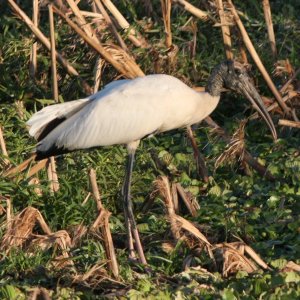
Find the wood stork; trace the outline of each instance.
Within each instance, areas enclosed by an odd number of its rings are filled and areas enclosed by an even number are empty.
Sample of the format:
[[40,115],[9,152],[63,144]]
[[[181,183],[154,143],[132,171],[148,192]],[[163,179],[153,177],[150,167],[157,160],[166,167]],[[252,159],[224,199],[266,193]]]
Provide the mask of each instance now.
[[243,65],[235,61],[225,61],[214,68],[207,84],[206,92],[196,92],[178,79],[168,75],[150,75],[130,80],[121,80],[110,83],[102,90],[84,99],[49,106],[34,114],[27,123],[30,127],[29,133],[37,139],[36,158],[38,160],[80,149],[119,144],[127,144],[128,154],[128,161],[123,190],[123,203],[128,235],[131,240],[130,255],[133,255],[132,234],[137,246],[140,262],[146,263],[135,222],[130,194],[130,185],[135,153],[141,139],[147,136],[198,123],[210,114],[216,107],[219,101],[222,88],[227,88],[235,91],[244,94],[266,122],[275,140],[277,137],[275,127],[258,93],[252,83]]

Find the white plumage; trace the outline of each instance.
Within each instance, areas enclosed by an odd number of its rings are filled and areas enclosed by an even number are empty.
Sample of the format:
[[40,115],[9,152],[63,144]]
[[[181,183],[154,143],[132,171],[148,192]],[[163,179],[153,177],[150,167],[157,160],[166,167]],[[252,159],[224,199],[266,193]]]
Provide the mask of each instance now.
[[198,93],[176,78],[168,75],[151,75],[130,80],[123,80],[112,82],[99,92],[87,98],[56,105],[49,106],[36,113],[27,123],[30,127],[29,133],[37,139],[45,126],[55,118],[67,118],[43,139],[39,143],[37,147],[39,152],[46,152],[52,147],[71,150],[118,144],[128,144],[138,140],[150,134],[162,132],[199,122],[214,110],[219,100],[219,96],[211,96],[207,93]]

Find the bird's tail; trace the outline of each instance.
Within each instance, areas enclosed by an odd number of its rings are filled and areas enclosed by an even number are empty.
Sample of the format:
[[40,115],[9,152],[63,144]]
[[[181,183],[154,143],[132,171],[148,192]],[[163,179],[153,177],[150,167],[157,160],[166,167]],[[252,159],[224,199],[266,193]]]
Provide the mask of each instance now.
[[29,134],[39,141],[46,137],[49,133],[65,120],[72,116],[86,105],[91,99],[89,96],[88,98],[82,99],[77,100],[59,104],[52,105],[48,106],[37,112],[26,122],[29,127]]

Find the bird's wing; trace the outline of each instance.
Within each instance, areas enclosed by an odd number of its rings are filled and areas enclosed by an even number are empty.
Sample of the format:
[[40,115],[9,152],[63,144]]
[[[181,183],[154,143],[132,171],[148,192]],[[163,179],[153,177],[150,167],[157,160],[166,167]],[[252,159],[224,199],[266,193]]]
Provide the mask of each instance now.
[[112,89],[119,88],[129,80],[117,80],[119,81],[114,81],[106,85],[103,90],[92,95],[86,98],[68,102],[50,105],[37,112],[26,122],[29,127],[29,134],[39,141],[42,139],[50,132],[61,123],[82,109],[86,105],[91,101],[98,99],[101,94],[105,93],[109,93]]
[[25,123],[29,126],[29,134],[35,138],[35,139],[39,140],[46,136],[46,130],[48,133],[52,130],[62,122],[83,108],[88,102],[90,99],[88,96],[88,98],[52,105],[48,106],[37,112]]
[[92,101],[73,114],[57,126],[43,139],[38,144],[37,151],[41,153],[46,153],[51,152],[58,153],[57,149],[62,149],[63,152],[100,146],[119,144],[126,144],[140,139],[154,132],[158,132],[180,127],[186,124],[193,111],[193,107],[185,105],[189,98],[189,88],[177,79],[169,76],[161,75],[153,75],[145,77],[118,83],[114,83],[94,96]]

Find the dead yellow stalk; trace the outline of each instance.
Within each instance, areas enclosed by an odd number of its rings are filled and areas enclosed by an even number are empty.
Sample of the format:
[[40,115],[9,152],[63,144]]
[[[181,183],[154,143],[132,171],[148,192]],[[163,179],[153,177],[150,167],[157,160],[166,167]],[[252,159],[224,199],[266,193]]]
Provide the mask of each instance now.
[[245,142],[244,138],[245,134],[245,126],[247,122],[247,120],[242,120],[239,127],[233,135],[230,140],[226,147],[225,151],[223,151],[221,155],[216,159],[215,164],[215,168],[217,168],[223,163],[226,161],[232,161],[237,157],[239,157],[238,161],[242,161],[243,159],[244,154],[245,150]]
[[300,122],[292,121],[284,119],[280,119],[278,123],[279,125],[284,126],[292,127],[296,128],[300,128]]
[[252,43],[246,30],[232,2],[232,0],[228,0],[234,19],[237,25],[240,30],[244,43],[257,66],[264,78],[267,84],[274,95],[280,106],[284,112],[288,115],[290,115],[290,109],[283,101],[281,96],[265,68]]
[[10,164],[10,160],[8,158],[8,153],[6,147],[5,141],[3,135],[2,127],[0,125],[0,145],[2,153],[4,157],[3,160],[5,167],[8,167]]
[[174,3],[177,3],[183,6],[184,9],[192,14],[198,18],[205,21],[208,20],[210,14],[196,7],[188,2],[189,1],[183,0],[173,0]]
[[164,199],[165,203],[167,209],[168,219],[169,220],[172,234],[175,240],[178,240],[180,237],[180,228],[176,222],[176,220],[175,215],[176,217],[174,205],[172,198],[172,195],[168,178],[165,176],[159,176],[155,182],[155,186]]
[[[8,2],[16,13],[20,16],[20,17],[25,23],[32,31],[35,35],[46,47],[49,51],[51,48],[50,41],[46,38],[44,34],[40,31],[38,27],[34,25],[34,23],[28,17],[13,0],[8,0]],[[58,60],[67,71],[69,74],[77,76],[79,75],[77,71],[75,69],[61,54],[56,51],[56,56]]]
[[119,278],[119,269],[117,261],[114,247],[111,233],[109,225],[109,218],[111,213],[103,207],[101,200],[100,193],[97,185],[96,178],[96,174],[94,169],[90,169],[89,175],[90,181],[92,188],[93,195],[97,205],[98,214],[99,214],[96,220],[91,227],[91,230],[94,230],[99,227],[102,233],[102,237],[104,240],[105,248],[109,266],[111,271],[115,278]]
[[265,19],[268,32],[268,35],[270,43],[271,49],[274,59],[276,58],[277,54],[275,37],[272,20],[270,2],[269,4],[269,0],[263,0],[262,2]]
[[119,26],[123,29],[128,33],[128,39],[136,46],[145,48],[149,46],[147,42],[143,36],[133,28],[130,27],[130,25],[124,17],[116,7],[110,0],[101,0],[102,2],[105,6],[115,18]]
[[[30,60],[29,72],[31,77],[35,80],[35,76],[37,68],[37,42],[34,42],[32,46]],[[37,28],[38,26],[39,6],[38,0],[33,0],[33,14],[32,19],[33,23]]]
[[[52,4],[49,4],[48,8],[49,14],[50,33],[51,55],[51,60],[52,82],[52,91],[55,102],[59,101],[58,87],[57,76],[56,57],[55,52],[56,54],[55,35],[55,30],[53,14],[53,8]],[[47,171],[50,184],[50,190],[53,192],[57,192],[59,189],[59,185],[58,178],[56,170],[55,158],[54,157],[50,157],[48,163]]]
[[171,21],[171,0],[161,0],[161,4],[162,12],[164,23],[166,37],[165,39],[166,47],[169,48],[172,46],[172,40]]
[[119,33],[118,32],[110,17],[106,11],[100,0],[94,0],[94,3],[103,16],[106,22],[108,27],[111,32],[115,37],[119,45],[124,51],[128,52],[128,49],[123,39]]
[[226,16],[224,10],[223,4],[223,0],[217,0],[216,2],[219,15],[221,23],[221,27],[224,45],[226,56],[227,59],[232,60],[233,58],[232,48],[230,32],[229,26],[227,24]]
[[119,52],[122,53],[124,59],[121,61],[116,61],[112,56],[100,43],[95,41],[95,39],[89,36],[75,24],[72,20],[59,10],[54,7],[54,11],[64,19],[69,25],[80,37],[84,39],[86,43],[99,53],[104,59],[110,63],[124,76],[128,78],[133,78],[139,76],[144,76],[144,74],[139,67],[133,60],[126,52],[119,48]]

